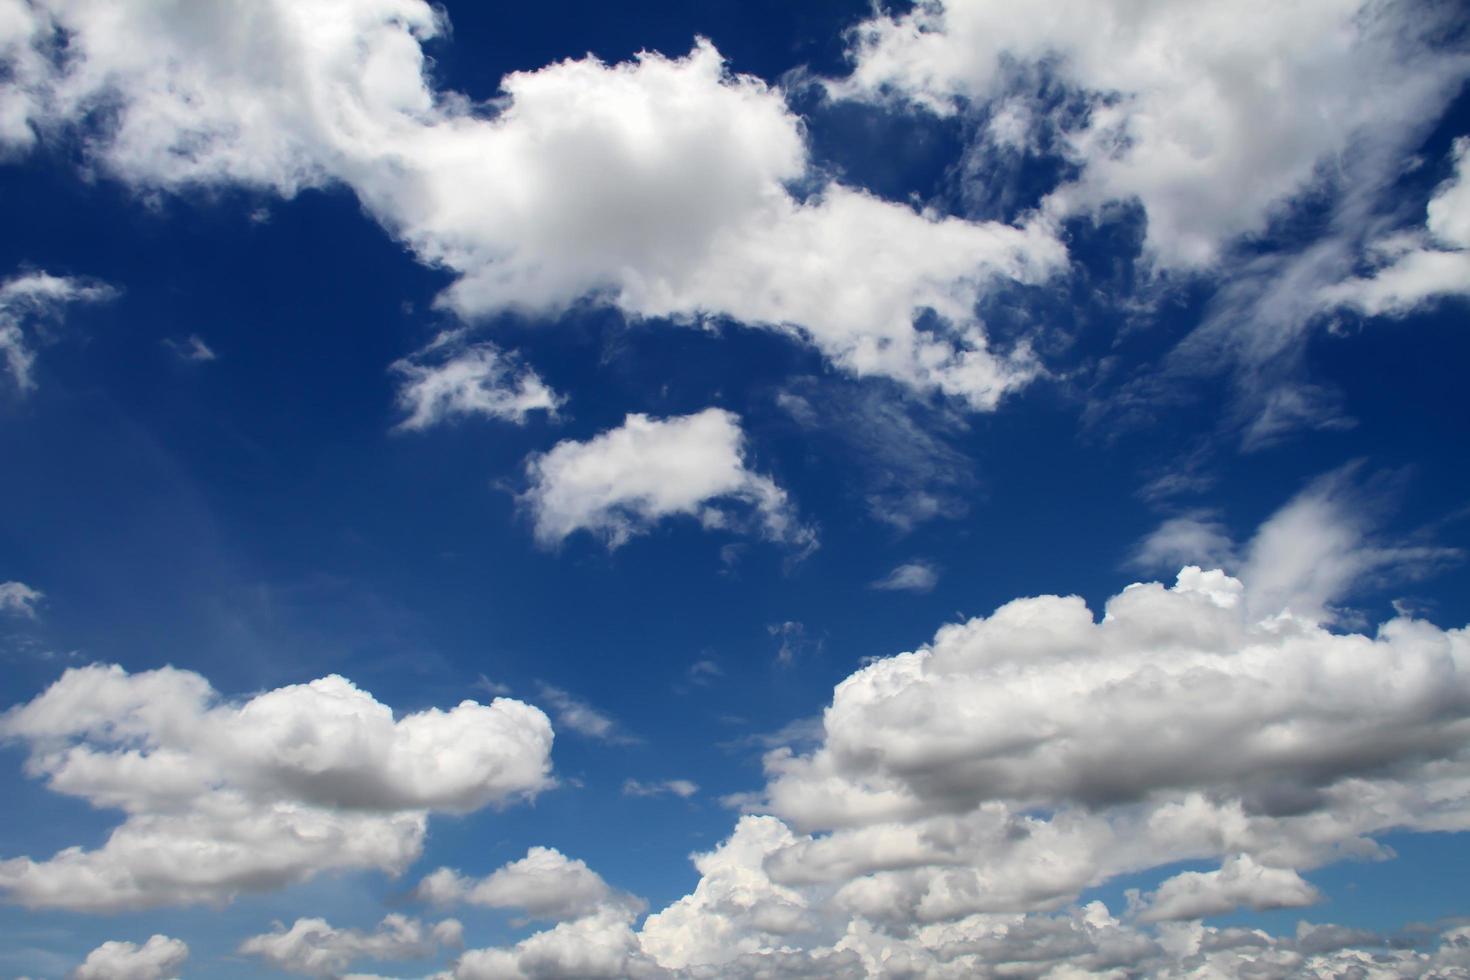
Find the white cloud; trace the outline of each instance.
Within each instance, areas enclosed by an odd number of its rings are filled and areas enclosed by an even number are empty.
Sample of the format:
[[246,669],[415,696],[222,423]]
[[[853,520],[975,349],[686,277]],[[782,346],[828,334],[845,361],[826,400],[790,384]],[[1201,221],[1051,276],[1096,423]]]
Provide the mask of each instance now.
[[698,784],[686,779],[672,779],[650,782],[645,782],[630,778],[625,781],[622,788],[623,795],[637,797],[646,797],[664,795],[671,795],[686,799],[695,795],[699,789]]
[[636,744],[640,739],[625,732],[616,720],[564,689],[543,682],[538,684],[539,696],[549,705],[555,713],[558,726],[585,736],[615,744]]
[[1385,508],[1386,500],[1359,477],[1363,466],[1355,462],[1314,480],[1262,524],[1244,548],[1236,545],[1221,522],[1205,511],[1169,518],[1140,542],[1129,562],[1135,567],[1152,570],[1183,564],[1212,565],[1236,571],[1244,584],[1248,606],[1261,617],[1282,610],[1319,622],[1335,618],[1335,604],[1371,582],[1420,578],[1461,557],[1457,549],[1386,541],[1374,532],[1376,512]]
[[563,920],[579,918],[606,906],[621,905],[638,906],[637,901],[613,889],[581,860],[568,858],[554,848],[531,847],[524,858],[508,863],[482,879],[470,879],[449,868],[440,868],[424,878],[415,891],[416,898],[439,905],[467,904],[504,909],[520,909],[533,918]]
[[1352,307],[1367,315],[1405,316],[1439,297],[1470,294],[1470,136],[1455,140],[1452,152],[1454,173],[1438,187],[1428,204],[1425,232],[1389,236],[1376,243],[1371,251],[1380,266],[1370,276],[1349,279],[1322,288],[1319,299],[1325,307]]
[[188,363],[206,363],[217,360],[218,356],[198,334],[192,334],[183,340],[165,339],[164,344],[181,360]]
[[18,581],[0,582],[0,612],[32,619],[36,618],[36,605],[44,599],[44,593]]
[[125,814],[99,849],[67,848],[46,861],[22,857],[0,861],[0,891],[8,901],[30,907],[102,911],[165,905],[226,902],[237,893],[280,887],[327,870],[376,869],[399,873],[420,854],[429,811],[466,812],[531,796],[550,785],[551,725],[537,708],[504,697],[487,706],[467,700],[448,711],[433,708],[394,718],[392,710],[338,675],[268,691],[241,703],[222,700],[200,674],[169,668],[129,675],[119,667],[95,666],[69,670],[40,696],[0,716],[0,735],[28,744],[27,772],[55,790]]
[[1128,561],[1131,567],[1152,571],[1192,564],[1210,567],[1232,567],[1235,563],[1235,546],[1224,525],[1209,512],[1194,512],[1167,519],[1141,541]]
[[563,400],[533,371],[520,363],[518,359],[487,342],[466,345],[452,336],[442,336],[426,349],[392,364],[392,369],[401,379],[395,400],[406,417],[395,427],[402,430],[423,430],[441,422],[477,415],[523,423],[530,412],[541,411],[554,417]]
[[106,942],[90,952],[83,963],[70,973],[70,980],[162,980],[174,976],[189,956],[189,948],[183,941],[155,933],[141,946],[130,942],[112,941]]
[[427,958],[436,955],[442,946],[459,947],[462,943],[462,926],[456,919],[446,919],[432,925],[398,914],[390,914],[384,918],[375,931],[367,933],[358,930],[334,928],[322,918],[299,918],[288,929],[278,922],[275,931],[246,938],[239,946],[240,953],[259,957],[273,969],[318,977],[340,977],[353,962],[361,959],[394,960]]
[[1201,918],[1231,912],[1242,906],[1257,910],[1302,907],[1317,903],[1323,896],[1292,869],[1264,867],[1245,854],[1227,859],[1218,870],[1207,872],[1184,872],[1168,879],[1146,897],[1140,917],[1145,921],[1160,921]]
[[[1287,201],[1311,188],[1338,156],[1367,152],[1362,144],[1394,146],[1436,117],[1470,67],[1462,53],[1431,43],[1435,30],[1449,27],[1421,4],[1386,5],[1360,0],[1319,0],[1290,4],[1197,0],[1189,3],[1056,0],[1031,5],[1023,17],[1002,0],[928,0],[906,14],[876,16],[855,31],[853,75],[832,87],[838,92],[870,99],[892,91],[947,113],[960,98],[1013,109],[1028,72],[1039,68],[1087,97],[1087,111],[1078,122],[1063,122],[1066,153],[1082,168],[1078,178],[1053,192],[1048,206],[1061,214],[1095,210],[1109,201],[1139,200],[1148,214],[1148,249],[1163,266],[1197,266],[1212,263],[1234,238],[1262,232]],[[992,121],[1011,144],[1026,115],[1002,110]]]
[[633,911],[623,907],[605,907],[591,914],[559,924],[552,929],[536,933],[512,947],[469,950],[461,957],[454,970],[454,980],[544,980],[565,977],[576,977],[588,980],[618,980],[658,975],[658,970],[639,952],[636,934],[632,930]]
[[[1292,938],[1171,922],[1250,908],[1297,907],[1319,898],[1301,872],[1347,857],[1389,857],[1372,838],[1387,831],[1470,831],[1470,773],[1464,751],[1470,727],[1470,629],[1445,630],[1405,617],[1383,624],[1374,635],[1330,632],[1309,618],[1250,608],[1244,586],[1220,572],[1186,568],[1172,589],[1153,583],[1129,586],[1095,619],[1080,599],[1050,596],[1012,601],[989,616],[943,627],[929,646],[871,663],[836,686],[816,748],[799,753],[779,748],[767,754],[768,787],[724,844],[694,859],[702,877],[692,893],[646,919],[637,947],[672,976],[842,974],[842,955],[857,956],[859,976],[1116,975],[1185,976],[1290,975],[1335,975],[1374,956],[1387,977],[1417,976],[1470,950],[1467,937],[1447,932],[1437,952],[1364,952],[1378,940],[1334,928],[1305,926]],[[1176,874],[1136,903],[1134,924],[1119,922],[1099,902],[1056,915],[1088,887],[1184,861],[1220,861],[1218,871]]]
[[[30,123],[51,130],[77,124],[99,102],[115,109],[103,132],[88,132],[92,158],[114,175],[145,189],[235,183],[294,193],[304,187],[346,183],[380,222],[425,262],[457,276],[440,302],[469,318],[504,311],[551,316],[584,299],[611,305],[632,317],[729,318],[801,337],[848,373],[891,377],[924,390],[946,392],[985,410],[1038,373],[1026,347],[994,352],[973,307],[996,282],[1042,280],[1065,263],[1065,251],[1043,222],[1016,226],[935,217],[825,180],[809,165],[800,122],[777,90],[754,78],[730,73],[714,47],[703,40],[683,59],[648,53],[611,67],[590,57],[505,76],[498,100],[485,106],[430,86],[422,43],[447,33],[441,15],[421,0],[276,0],[247,7],[217,2],[195,4],[187,17],[165,17],[148,3],[41,0],[0,41],[28,74],[4,85],[5,129],[21,144]],[[50,57],[43,47],[56,34],[65,39],[66,58]],[[919,329],[914,322],[927,309],[939,315],[937,329]],[[801,181],[814,193],[798,199],[788,187]]]
[[919,560],[898,565],[884,577],[872,583],[870,587],[877,590],[894,591],[905,591],[923,593],[931,591],[938,584],[939,574],[935,566],[930,562]]
[[[32,374],[37,338],[45,338],[48,324],[56,321],[68,304],[100,302],[114,298],[117,292],[108,286],[70,277],[58,277],[42,271],[18,275],[0,284],[0,355],[17,388],[24,394],[36,387]],[[3,19],[8,11],[0,6],[0,31],[4,30]],[[5,98],[0,94],[0,113],[4,112]],[[0,117],[0,139],[3,139],[4,120]],[[0,54],[4,47],[4,35],[0,33]]]
[[759,530],[768,538],[808,549],[815,546],[815,534],[795,521],[786,493],[769,478],[747,468],[744,434],[734,413],[712,408],[692,415],[659,419],[630,413],[622,426],[581,442],[568,440],[528,460],[526,468],[530,486],[521,499],[532,513],[537,540],[552,546],[581,529],[601,538],[614,549],[667,517],[695,517],[705,528],[739,530],[752,523],[742,511],[752,511]]

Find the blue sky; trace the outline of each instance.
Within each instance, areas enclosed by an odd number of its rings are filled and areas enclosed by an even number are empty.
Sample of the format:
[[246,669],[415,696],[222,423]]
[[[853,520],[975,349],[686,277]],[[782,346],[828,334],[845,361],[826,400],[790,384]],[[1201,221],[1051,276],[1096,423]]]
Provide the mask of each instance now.
[[131,0],[0,0],[0,789],[11,802],[0,838],[0,978],[173,977],[1328,976],[1371,963],[1384,977],[1454,976],[1470,966],[1462,872],[1470,858],[1470,473],[1463,388],[1470,271],[1470,27],[1452,4],[1041,3],[691,3],[500,5],[383,0],[164,3]]

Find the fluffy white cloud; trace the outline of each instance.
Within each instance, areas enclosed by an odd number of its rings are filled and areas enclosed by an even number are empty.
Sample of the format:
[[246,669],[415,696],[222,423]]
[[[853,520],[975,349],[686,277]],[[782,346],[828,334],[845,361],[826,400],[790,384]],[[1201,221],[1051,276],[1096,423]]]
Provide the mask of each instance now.
[[389,914],[371,934],[353,929],[337,929],[321,918],[300,918],[288,929],[278,923],[275,931],[250,937],[240,944],[239,953],[260,957],[270,967],[288,972],[323,977],[339,977],[354,962],[361,959],[394,960],[425,958],[435,955],[443,945],[456,947],[462,944],[462,926],[457,920],[447,919],[431,925],[397,914]]
[[632,925],[633,915],[630,910],[619,907],[606,907],[583,917],[559,924],[552,929],[536,933],[512,947],[469,950],[460,958],[453,973],[455,980],[552,980],[563,977],[577,977],[589,980],[617,980],[658,976],[660,971],[641,954]]
[[[68,304],[105,301],[117,295],[111,287],[74,278],[55,276],[41,271],[18,275],[0,284],[0,355],[17,388],[23,393],[35,387],[32,371],[35,359],[34,348],[38,337],[45,338],[48,324],[55,321]],[[0,4],[0,32],[4,31],[5,7]],[[0,137],[3,137],[4,121],[0,118]],[[0,33],[0,52],[3,52],[3,33]],[[0,97],[0,114],[4,111],[4,100]]]
[[508,863],[482,879],[469,879],[450,868],[440,868],[423,879],[415,893],[419,899],[441,905],[464,903],[502,909],[520,909],[535,918],[563,920],[579,918],[607,906],[625,905],[636,909],[637,902],[613,889],[581,860],[568,858],[554,848],[532,847],[524,858]]
[[90,952],[83,963],[70,974],[71,980],[164,980],[175,975],[189,956],[189,948],[183,941],[155,933],[141,946],[130,942],[112,941],[106,942]]
[[[939,218],[823,180],[809,165],[800,123],[778,91],[751,77],[731,75],[712,45],[700,40],[683,59],[649,53],[612,67],[590,57],[505,76],[498,101],[486,106],[430,87],[422,44],[446,32],[440,15],[423,0],[277,0],[248,6],[204,0],[176,18],[143,1],[41,0],[1,21],[0,54],[17,66],[3,87],[4,131],[22,145],[31,130],[76,124],[101,102],[111,109],[102,132],[88,132],[93,157],[113,175],[146,188],[241,182],[290,194],[304,187],[344,182],[380,222],[426,262],[456,274],[441,302],[468,317],[500,311],[554,314],[583,299],[607,303],[634,317],[730,318],[803,337],[845,371],[889,376],[926,390],[941,390],[986,410],[1038,370],[1025,347],[993,352],[973,306],[995,281],[1038,281],[1065,262],[1064,250],[1042,221],[1017,226]],[[926,309],[939,315],[934,330],[915,325]],[[817,193],[798,198],[787,188],[801,180]],[[56,35],[65,39],[65,58],[48,45]]]
[[464,344],[457,335],[443,335],[425,350],[394,363],[391,370],[401,379],[396,401],[405,418],[395,427],[402,430],[421,430],[455,418],[478,415],[523,423],[530,412],[542,411],[554,416],[562,400],[535,372],[519,363],[518,359],[487,342]]
[[1145,921],[1196,919],[1230,912],[1243,906],[1258,910],[1308,906],[1321,900],[1321,894],[1292,869],[1263,867],[1245,854],[1227,859],[1218,870],[1207,872],[1184,872],[1168,879],[1145,898],[1141,918]]
[[1428,204],[1425,232],[1391,236],[1377,242],[1371,250],[1380,267],[1368,276],[1351,279],[1322,288],[1319,299],[1327,307],[1352,307],[1367,315],[1403,316],[1442,296],[1470,294],[1470,136],[1455,140],[1452,152],[1454,173],[1437,189]]
[[228,900],[238,892],[279,887],[325,870],[371,868],[399,873],[420,854],[429,810],[465,812],[530,796],[550,785],[551,725],[538,708],[501,697],[488,706],[466,700],[451,710],[429,709],[395,718],[391,709],[338,675],[272,690],[240,703],[224,701],[199,674],[168,668],[130,675],[118,667],[93,666],[69,671],[35,699],[0,716],[0,735],[29,745],[26,769],[55,790],[125,814],[123,822],[94,851],[72,846],[41,862],[23,857],[0,861],[0,888],[6,900],[30,907],[105,910]]
[[[1081,167],[1078,178],[1053,192],[1048,206],[1061,214],[1095,210],[1110,201],[1139,200],[1147,213],[1149,250],[1165,266],[1196,266],[1213,262],[1232,239],[1264,231],[1286,201],[1310,188],[1335,159],[1373,147],[1397,145],[1434,119],[1470,68],[1462,52],[1433,43],[1435,33],[1453,26],[1425,4],[1378,4],[1367,0],[1313,0],[1285,5],[1270,2],[1049,0],[1028,7],[1024,17],[1002,0],[927,0],[901,16],[878,14],[855,31],[853,74],[833,90],[870,99],[891,91],[947,112],[961,99],[993,104],[991,137],[1006,143],[1023,142],[1036,121],[1062,126],[1065,153]],[[1039,69],[1083,95],[1087,110],[1074,120],[1048,118],[1027,100]]]
[[[1374,635],[1331,632],[1310,618],[1259,606],[1239,580],[1187,567],[1171,589],[1154,582],[1129,586],[1095,619],[1080,599],[1054,596],[1015,600],[988,616],[944,627],[926,648],[873,662],[837,686],[813,751],[767,753],[768,787],[724,844],[694,859],[702,877],[693,893],[646,919],[636,948],[672,976],[821,975],[960,977],[979,975],[1327,976],[1361,963],[1379,963],[1385,977],[1415,976],[1462,955],[1464,936],[1447,932],[1438,951],[1381,953],[1378,938],[1307,925],[1288,939],[1173,922],[1251,908],[1295,907],[1317,901],[1318,893],[1300,872],[1346,857],[1388,856],[1372,838],[1386,831],[1470,831],[1470,629],[1446,630],[1405,617],[1383,624]],[[1083,891],[1118,876],[1204,859],[1221,861],[1218,871],[1177,874],[1134,902],[1129,925],[1098,904],[1053,915]]]
[[887,575],[871,584],[870,588],[887,591],[906,591],[923,593],[931,591],[936,586],[939,576],[938,571],[932,563],[921,560],[902,564],[896,567]]
[[36,615],[35,607],[44,597],[44,593],[18,581],[0,582],[0,612],[34,619]]
[[552,546],[581,529],[603,538],[614,549],[664,518],[679,516],[695,517],[706,528],[737,529],[750,522],[740,510],[753,510],[760,531],[768,538],[806,548],[815,547],[815,535],[796,521],[785,492],[770,479],[746,466],[745,440],[737,415],[713,408],[691,415],[658,420],[638,413],[628,415],[623,425],[584,442],[565,440],[544,454],[531,457],[526,466],[530,486],[521,499],[532,512],[537,540]]

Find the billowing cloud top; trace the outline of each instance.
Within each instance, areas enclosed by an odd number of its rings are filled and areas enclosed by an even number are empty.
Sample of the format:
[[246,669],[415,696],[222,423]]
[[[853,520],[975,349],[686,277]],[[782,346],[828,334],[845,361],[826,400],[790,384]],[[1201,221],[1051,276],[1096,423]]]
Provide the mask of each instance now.
[[118,667],[95,666],[69,670],[39,697],[0,716],[0,735],[29,744],[28,771],[57,791],[125,812],[125,819],[99,850],[68,849],[40,864],[24,857],[0,862],[0,888],[8,900],[31,906],[105,909],[228,899],[238,891],[276,886],[331,868],[375,867],[397,872],[419,854],[428,810],[464,812],[533,795],[550,785],[551,724],[537,708],[503,697],[486,706],[467,700],[450,710],[428,709],[395,719],[392,710],[338,675],[268,691],[239,704],[222,701],[200,674],[169,668],[130,675]]
[[[692,415],[658,420],[638,413],[628,415],[623,425],[584,442],[565,441],[526,463],[530,486],[523,498],[534,518],[537,539],[554,545],[578,530],[588,530],[604,538],[614,548],[666,517],[693,516],[707,527],[738,528],[749,522],[768,538],[811,548],[816,538],[796,521],[785,492],[769,478],[746,468],[744,436],[737,415],[721,409],[708,409]],[[748,521],[731,503],[754,512],[754,522]]]

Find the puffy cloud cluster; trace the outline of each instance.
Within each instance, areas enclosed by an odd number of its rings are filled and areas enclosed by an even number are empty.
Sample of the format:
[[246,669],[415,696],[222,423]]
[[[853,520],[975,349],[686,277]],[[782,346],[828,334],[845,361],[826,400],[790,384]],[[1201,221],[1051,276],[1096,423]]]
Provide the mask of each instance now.
[[1370,275],[1351,279],[1323,288],[1320,295],[1324,305],[1352,307],[1367,315],[1405,315],[1442,296],[1470,294],[1470,136],[1456,140],[1452,149],[1453,175],[1439,186],[1428,203],[1425,231],[1389,236],[1375,243],[1371,251],[1379,267]]
[[[1039,125],[1062,126],[1061,150],[1081,169],[1077,178],[1053,191],[1048,206],[1059,214],[1094,211],[1109,202],[1138,200],[1148,215],[1148,243],[1155,260],[1166,266],[1200,266],[1214,262],[1232,239],[1264,231],[1286,202],[1310,188],[1339,156],[1365,152],[1364,144],[1395,146],[1434,118],[1470,69],[1465,55],[1435,35],[1454,27],[1427,3],[1381,4],[1365,0],[1321,0],[1283,5],[1263,0],[1244,4],[1222,0],[1111,2],[1056,0],[1031,5],[1023,17],[1002,0],[927,0],[901,15],[879,14],[855,30],[853,75],[834,86],[837,92],[869,99],[893,93],[948,112],[961,100],[988,105],[993,139],[1024,144]],[[1082,94],[1087,109],[1073,118],[1053,118],[1034,98],[1037,71]]]
[[[145,1],[47,0],[21,5],[7,0],[0,24],[0,57],[11,70],[0,88],[0,137],[19,147],[58,127],[82,125],[94,160],[112,175],[144,188],[239,183],[291,194],[304,187],[341,183],[422,260],[456,275],[442,303],[469,317],[501,311],[551,315],[588,298],[637,317],[729,318],[802,337],[843,369],[952,394],[984,410],[1037,373],[1027,349],[994,352],[973,307],[996,281],[1040,281],[1065,262],[1065,250],[1041,221],[1018,226],[940,218],[824,180],[809,164],[800,122],[779,92],[753,77],[730,75],[714,46],[700,40],[683,59],[649,53],[611,67],[589,56],[505,76],[497,101],[482,105],[430,85],[423,45],[446,33],[441,15],[424,0],[277,0],[245,7],[221,0],[192,3],[176,18]],[[938,314],[934,330],[915,325],[924,310]]]
[[[113,298],[117,293],[111,287],[74,278],[56,276],[43,272],[31,272],[18,275],[0,284],[0,356],[16,387],[23,393],[34,389],[35,382],[32,376],[37,338],[45,338],[48,322],[55,320],[66,306],[75,303],[101,302]],[[4,131],[4,100],[0,97],[0,138]],[[5,8],[0,5],[0,30],[3,30]],[[4,51],[2,34],[0,35],[0,52]]]
[[1147,897],[1141,917],[1144,921],[1191,920],[1230,912],[1242,907],[1258,910],[1309,906],[1321,900],[1320,893],[1291,869],[1263,867],[1246,855],[1238,855],[1225,861],[1218,870],[1207,872],[1183,872],[1168,879]]
[[70,980],[164,980],[175,975],[189,956],[189,948],[183,941],[155,933],[141,946],[130,942],[108,941],[90,952],[83,963],[70,973]]
[[536,537],[544,544],[555,545],[577,531],[586,530],[601,538],[614,549],[663,519],[676,516],[693,517],[707,528],[739,529],[750,523],[742,510],[753,511],[758,530],[768,538],[804,548],[815,547],[815,534],[796,520],[786,494],[773,480],[746,467],[745,438],[736,415],[713,407],[692,415],[659,419],[636,413],[627,416],[623,425],[584,442],[565,440],[544,454],[531,457],[526,466],[530,486],[521,498],[533,516]]
[[462,944],[462,926],[457,920],[445,919],[431,926],[399,914],[386,916],[374,932],[335,928],[322,918],[300,918],[288,929],[279,924],[273,932],[252,936],[240,944],[239,953],[260,957],[270,967],[288,972],[320,977],[340,977],[352,963],[361,959],[396,960],[425,958],[435,955],[442,946],[457,947]]
[[[1302,907],[1321,899],[1303,872],[1346,857],[1388,857],[1373,837],[1387,831],[1470,831],[1470,633],[1400,616],[1368,634],[1330,632],[1315,618],[1260,606],[1275,590],[1269,581],[1260,599],[1222,572],[1189,567],[1172,586],[1142,582],[1115,595],[1096,619],[1079,598],[1050,596],[1014,600],[987,616],[945,627],[922,649],[874,661],[837,686],[813,750],[775,749],[765,757],[769,781],[727,841],[695,860],[702,877],[692,894],[647,917],[635,949],[673,976],[801,975],[910,976],[1330,976],[1360,965],[1386,977],[1417,977],[1462,964],[1470,945],[1462,930],[1448,932],[1436,951],[1385,950],[1385,939],[1307,925],[1294,938],[1204,927],[1196,920],[1234,910]],[[1085,891],[1118,876],[1164,869],[1182,862],[1218,862],[1212,870],[1177,872],[1146,894],[1134,893],[1121,921],[1098,903],[1062,912]]]
[[401,430],[424,430],[442,422],[476,415],[523,423],[530,412],[541,411],[554,416],[563,400],[532,370],[519,363],[518,359],[488,342],[466,344],[455,333],[443,335],[423,351],[394,363],[391,370],[401,379],[396,400],[405,417],[395,427]]
[[391,709],[338,675],[271,690],[240,703],[225,701],[197,673],[168,668],[129,675],[118,666],[71,669],[35,699],[0,716],[0,736],[28,744],[27,773],[46,780],[49,788],[125,814],[99,849],[67,848],[46,861],[20,857],[0,861],[0,891],[6,900],[30,907],[101,911],[171,904],[227,902],[236,893],[282,886],[327,870],[374,868],[399,873],[419,855],[430,810],[463,813],[533,795],[550,785],[551,724],[536,707],[501,697],[488,706],[466,700],[448,711],[432,708],[395,718]]
[[554,848],[531,847],[524,858],[508,863],[482,879],[470,879],[449,868],[440,868],[426,877],[414,892],[419,899],[439,905],[467,904],[504,909],[519,909],[534,918],[562,920],[579,918],[607,907],[625,905],[636,909],[639,903],[613,889],[581,860],[568,858]]

